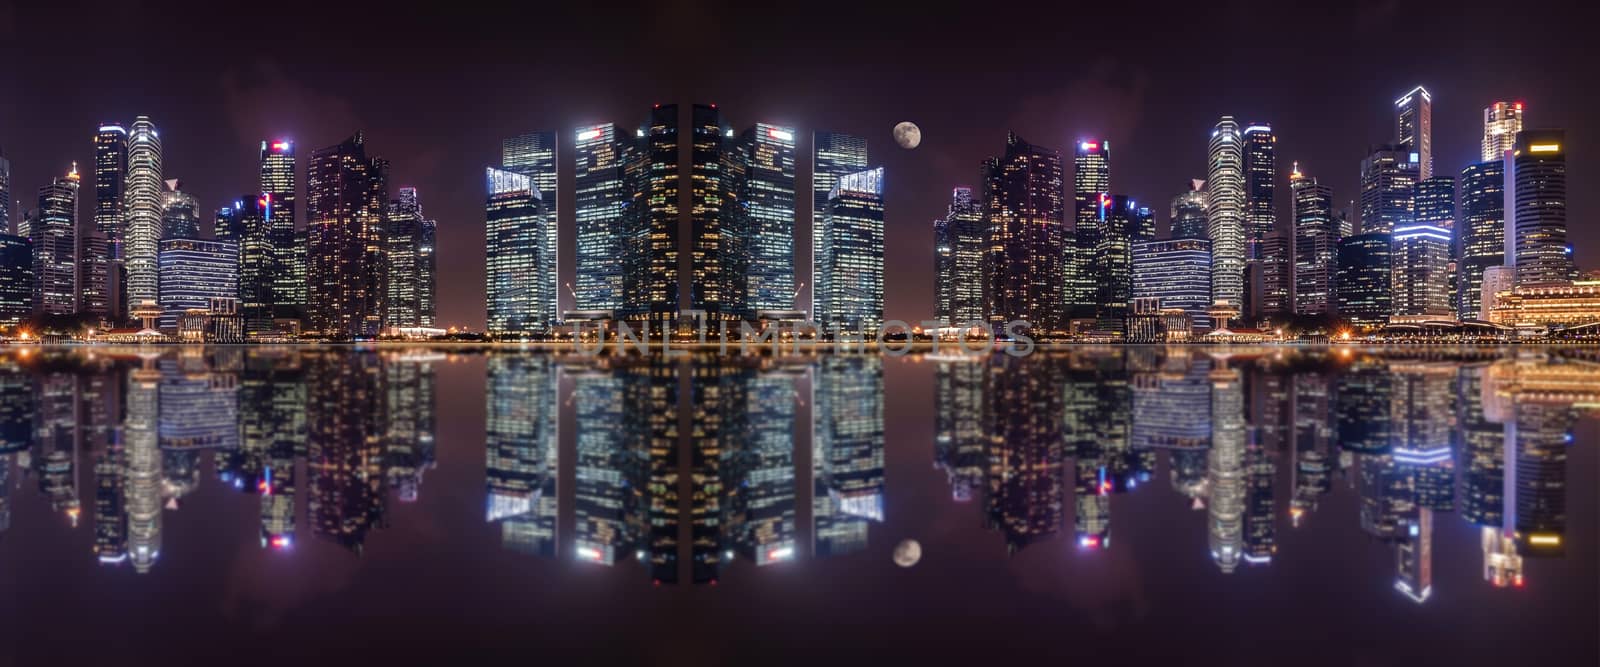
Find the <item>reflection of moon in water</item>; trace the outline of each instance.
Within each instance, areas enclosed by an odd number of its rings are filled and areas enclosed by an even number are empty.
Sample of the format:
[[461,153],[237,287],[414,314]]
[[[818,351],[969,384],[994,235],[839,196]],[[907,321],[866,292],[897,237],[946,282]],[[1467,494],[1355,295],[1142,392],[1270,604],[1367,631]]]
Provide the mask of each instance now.
[[918,563],[922,555],[922,549],[918,541],[911,539],[906,539],[898,543],[893,553],[893,559],[896,564],[901,567],[906,568],[912,567]]
[[903,148],[908,149],[915,149],[920,144],[921,138],[920,128],[916,124],[909,121],[902,121],[895,126],[893,130],[893,135],[897,144]]

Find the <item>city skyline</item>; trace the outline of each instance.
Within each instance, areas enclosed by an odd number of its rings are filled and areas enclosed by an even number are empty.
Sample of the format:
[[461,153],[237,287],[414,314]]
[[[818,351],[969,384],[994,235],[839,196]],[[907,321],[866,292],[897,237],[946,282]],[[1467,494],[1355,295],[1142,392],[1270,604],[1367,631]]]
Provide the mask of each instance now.
[[[1108,46],[1096,62],[1060,65],[1054,73],[1019,63],[1012,72],[1039,78],[1040,85],[986,93],[983,99],[948,99],[947,88],[896,74],[906,67],[904,57],[866,63],[866,72],[893,83],[896,96],[880,96],[857,82],[835,82],[813,66],[784,68],[782,57],[760,50],[751,62],[771,66],[761,85],[737,87],[722,73],[686,78],[650,63],[605,69],[611,79],[603,89],[575,73],[554,73],[536,62],[520,77],[550,77],[566,103],[530,105],[509,94],[485,122],[450,113],[411,117],[362,94],[362,77],[334,72],[313,74],[305,70],[314,53],[262,52],[260,62],[229,59],[207,64],[185,64],[206,73],[199,80],[222,91],[215,99],[178,95],[161,100],[116,84],[89,91],[85,102],[43,118],[30,108],[0,107],[0,128],[35,127],[26,137],[0,129],[0,145],[12,167],[13,199],[24,203],[45,178],[75,161],[88,166],[93,156],[89,133],[105,119],[148,115],[162,130],[164,172],[183,179],[207,212],[251,187],[256,144],[264,137],[292,139],[302,147],[326,146],[361,128],[395,164],[392,186],[416,186],[439,225],[440,292],[440,323],[482,328],[481,167],[494,164],[499,140],[534,130],[555,130],[564,141],[572,128],[612,118],[632,119],[643,104],[711,100],[728,109],[737,127],[758,121],[796,128],[797,182],[808,180],[811,133],[828,129],[865,137],[889,178],[886,195],[887,318],[918,320],[933,315],[933,260],[927,223],[947,208],[949,187],[980,187],[971,163],[988,154],[1009,129],[1048,149],[1066,151],[1082,137],[1100,137],[1116,146],[1112,191],[1148,202],[1167,201],[1188,179],[1203,175],[1204,151],[1195,145],[1221,113],[1271,122],[1277,141],[1276,215],[1280,232],[1289,216],[1285,167],[1293,160],[1331,187],[1341,209],[1355,192],[1356,165],[1369,144],[1390,140],[1395,131],[1392,101],[1420,81],[1432,92],[1433,162],[1436,175],[1456,174],[1481,153],[1483,108],[1500,99],[1526,103],[1526,128],[1568,127],[1573,165],[1581,163],[1593,139],[1580,132],[1584,93],[1559,84],[1569,79],[1540,66],[1571,46],[1552,39],[1549,54],[1505,50],[1504,58],[1463,63],[1439,54],[1457,52],[1465,25],[1452,16],[1419,46],[1422,57],[1374,77],[1359,64],[1303,53],[1294,64],[1266,58],[1270,71],[1317,69],[1322,75],[1313,89],[1284,75],[1259,88],[1226,83],[1221,95],[1196,95],[1205,82],[1187,81],[1162,68],[1157,58]],[[846,48],[820,65],[837,65],[871,47],[864,34],[888,18],[870,11],[840,36]],[[418,90],[466,95],[486,73],[445,81],[438,64],[419,69]],[[1327,16],[1332,26],[1374,40],[1394,28],[1356,14]],[[888,128],[902,119],[922,125],[924,144],[912,152],[894,147]],[[1575,223],[1571,236],[1579,267],[1594,267],[1593,231]],[[1581,222],[1592,206],[1575,166],[1568,219]],[[796,224],[795,265],[808,266],[809,225]],[[822,102],[841,93],[864,96],[862,108],[836,111]],[[17,88],[58,86],[15,71]],[[1156,34],[1175,33],[1181,15],[1159,18]],[[803,187],[796,195],[796,219],[808,216]],[[562,185],[570,188],[570,166],[564,156],[559,166]],[[568,234],[563,234],[562,258],[573,257]],[[571,230],[571,214],[562,210],[561,231]],[[1157,206],[1160,229],[1168,225],[1165,207]],[[1239,56],[1228,56],[1229,69],[1242,67]],[[32,10],[24,10],[17,23],[28,25]],[[570,261],[564,261],[562,283],[570,279]],[[1154,105],[1175,97],[1196,102]],[[809,301],[809,284],[797,301]]]

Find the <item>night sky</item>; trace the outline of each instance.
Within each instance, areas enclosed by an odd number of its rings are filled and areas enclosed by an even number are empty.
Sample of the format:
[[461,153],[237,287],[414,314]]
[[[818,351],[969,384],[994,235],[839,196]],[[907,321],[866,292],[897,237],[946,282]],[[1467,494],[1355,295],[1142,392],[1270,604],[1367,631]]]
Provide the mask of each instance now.
[[[181,178],[207,211],[255,189],[259,140],[283,137],[297,141],[302,177],[309,153],[363,129],[371,153],[393,161],[391,188],[418,186],[425,212],[439,221],[439,322],[483,326],[483,167],[497,162],[500,138],[533,130],[557,130],[561,139],[563,272],[571,274],[571,129],[588,122],[641,122],[651,103],[717,103],[737,129],[762,121],[793,125],[801,132],[797,218],[809,221],[809,135],[816,129],[867,135],[874,163],[887,167],[887,317],[916,321],[933,315],[932,219],[942,214],[952,185],[975,185],[979,160],[1002,150],[1006,131],[1066,152],[1079,137],[1112,142],[1112,190],[1154,205],[1165,231],[1168,201],[1204,171],[1206,140],[1219,115],[1272,123],[1278,135],[1280,228],[1287,224],[1289,163],[1331,185],[1340,203],[1355,197],[1359,163],[1369,145],[1393,140],[1392,100],[1420,82],[1432,91],[1435,171],[1447,175],[1478,158],[1482,108],[1498,99],[1526,102],[1526,126],[1568,129],[1570,229],[1580,268],[1600,266],[1594,135],[1580,120],[1593,120],[1600,66],[1572,10],[1541,4],[1528,17],[1494,16],[1468,3],[1376,2],[1331,3],[1191,2],[1167,7],[1062,2],[1036,11],[1014,3],[964,3],[956,14],[923,2],[898,8],[826,3],[657,2],[636,9],[553,9],[480,3],[273,3],[15,2],[0,0],[0,147],[13,166],[13,198],[31,208],[36,189],[75,160],[87,171],[97,124],[149,115],[161,130],[167,178]],[[895,147],[889,130],[901,119],[919,123],[925,140],[914,152]],[[809,222],[796,226],[797,267],[809,267]],[[87,187],[79,216],[93,211]]]

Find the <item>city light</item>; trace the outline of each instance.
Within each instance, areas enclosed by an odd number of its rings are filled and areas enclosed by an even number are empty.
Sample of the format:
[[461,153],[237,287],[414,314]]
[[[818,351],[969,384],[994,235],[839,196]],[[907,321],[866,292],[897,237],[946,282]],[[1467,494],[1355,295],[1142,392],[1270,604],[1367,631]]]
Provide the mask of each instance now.
[[1560,144],[1534,144],[1529,147],[1529,151],[1533,153],[1541,153],[1560,152]]

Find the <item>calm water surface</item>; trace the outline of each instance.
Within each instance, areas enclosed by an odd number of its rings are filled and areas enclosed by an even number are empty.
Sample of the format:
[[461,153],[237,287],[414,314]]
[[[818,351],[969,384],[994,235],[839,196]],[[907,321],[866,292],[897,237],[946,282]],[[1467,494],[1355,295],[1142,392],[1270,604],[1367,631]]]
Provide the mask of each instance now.
[[1597,664],[1600,620],[1596,541],[1600,368],[1584,350],[1099,348],[1026,357],[876,356],[613,358],[461,348],[239,348],[153,350],[14,348],[0,353],[0,664],[476,664],[491,660],[533,664],[979,664],[1033,658],[1112,664]]

